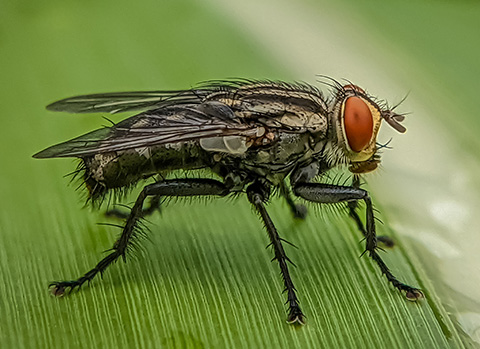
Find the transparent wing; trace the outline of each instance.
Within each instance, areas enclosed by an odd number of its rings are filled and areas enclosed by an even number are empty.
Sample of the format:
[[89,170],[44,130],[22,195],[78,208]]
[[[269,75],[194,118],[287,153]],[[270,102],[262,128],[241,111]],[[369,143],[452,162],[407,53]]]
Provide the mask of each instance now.
[[72,157],[86,157],[101,153],[153,146],[165,144],[182,142],[204,138],[233,135],[246,136],[254,136],[258,131],[258,125],[244,123],[234,117],[232,110],[223,104],[213,102],[196,105],[172,106],[153,111],[140,114],[127,119],[111,127],[99,129],[63,143],[52,146],[34,155],[35,158]]
[[90,113],[107,112],[112,114],[117,113],[135,110],[149,110],[173,104],[180,104],[199,103],[205,95],[206,91],[198,90],[180,90],[176,91],[148,91],[126,92],[103,93],[75,96],[57,101],[47,106],[47,110],[74,113]]

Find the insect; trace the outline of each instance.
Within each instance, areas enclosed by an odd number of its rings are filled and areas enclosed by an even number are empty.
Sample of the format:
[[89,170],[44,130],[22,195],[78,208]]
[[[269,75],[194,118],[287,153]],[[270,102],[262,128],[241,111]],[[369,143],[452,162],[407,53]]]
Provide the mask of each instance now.
[[[282,239],[268,213],[266,206],[274,191],[285,198],[295,217],[305,217],[305,206],[295,204],[291,194],[308,201],[323,204],[346,203],[349,213],[366,239],[366,251],[394,287],[405,293],[407,299],[416,300],[424,296],[420,290],[399,281],[390,271],[377,252],[377,239],[372,201],[367,191],[360,188],[361,176],[376,169],[380,163],[379,146],[376,139],[382,120],[401,133],[407,131],[401,123],[405,118],[384,103],[378,101],[361,88],[351,83],[343,84],[328,77],[325,83],[330,87],[331,96],[327,98],[319,89],[309,84],[251,80],[209,81],[189,90],[108,93],[77,96],[61,100],[49,105],[46,109],[74,113],[116,113],[137,110],[142,112],[109,127],[105,127],[48,148],[34,155],[35,158],[75,157],[81,159],[81,171],[90,199],[94,202],[101,200],[106,194],[130,187],[150,177],[156,177],[156,181],[145,185],[125,219],[122,232],[109,254],[92,269],[76,280],[53,282],[50,286],[53,294],[59,296],[88,282],[120,258],[124,259],[141,232],[140,219],[155,209],[163,197],[212,196],[223,197],[231,195],[245,194],[263,222],[283,278],[287,298],[289,323],[304,324],[305,320],[289,270],[289,259],[285,252]],[[351,186],[322,183],[324,177],[332,168],[348,168],[352,176]],[[165,179],[165,175],[178,170],[209,170],[214,178],[193,178],[187,175],[173,179]],[[358,201],[364,201],[366,208],[366,224],[364,225],[357,212]],[[143,208],[147,196],[152,198],[151,207]]]

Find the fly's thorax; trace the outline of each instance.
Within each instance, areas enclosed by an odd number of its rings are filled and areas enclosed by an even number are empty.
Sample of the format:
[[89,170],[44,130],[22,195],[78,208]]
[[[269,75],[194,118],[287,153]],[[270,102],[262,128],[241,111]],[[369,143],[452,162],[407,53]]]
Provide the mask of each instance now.
[[265,178],[274,184],[279,184],[288,173],[299,164],[309,160],[314,155],[309,145],[310,137],[309,133],[298,134],[283,132],[279,132],[276,136],[276,141],[266,146],[254,147],[246,154],[245,158],[241,161],[240,166],[245,170]]
[[278,130],[265,130],[265,134],[257,137],[231,136],[219,137],[203,139],[199,141],[200,146],[209,153],[212,169],[221,175],[225,177],[225,170],[223,169],[231,169],[226,171],[238,171],[248,173],[254,176],[264,177],[272,183],[280,183],[290,170],[306,159],[312,157],[313,153],[309,143],[311,136],[307,133],[296,133],[282,132]]
[[[261,103],[257,101],[249,101],[247,102],[242,100],[238,101],[227,101],[231,103],[233,108],[237,108],[241,111],[236,112],[240,118],[247,119],[254,117],[263,123],[267,127],[276,128],[300,132],[321,133],[325,134],[327,130],[327,113],[322,110],[314,109],[303,105],[287,104],[273,101],[269,103]],[[260,117],[261,114],[266,115]]]
[[302,134],[279,132],[276,136],[276,141],[269,145],[252,149],[252,150],[246,160],[254,162],[260,165],[267,164],[283,166],[287,166],[296,161],[306,156],[311,152],[309,144],[310,135],[306,133]]
[[378,105],[360,88],[354,85],[345,85],[338,93],[337,97],[333,102],[331,110],[331,119],[334,141],[343,153],[350,165],[349,170],[355,173],[361,173],[373,171],[378,166],[379,160],[375,155],[377,148],[376,141],[377,135],[381,125],[382,117],[382,112]]
[[310,132],[315,133],[326,132],[327,128],[327,106],[321,93],[316,89],[299,84],[298,86],[290,86],[272,83],[259,83],[235,90],[234,92],[228,91],[215,93],[208,97],[208,99],[217,101],[229,107],[234,110],[235,116],[242,120],[255,119],[267,127],[280,128],[285,128],[286,130]]
[[214,102],[230,108],[234,114],[232,120],[247,127],[248,131],[242,131],[242,134],[206,138],[200,139],[199,143],[202,148],[211,153],[215,162],[228,162],[233,158],[240,160],[241,165],[251,169],[261,168],[259,175],[263,175],[268,171],[291,166],[292,162],[304,157],[307,152],[311,151],[311,135],[324,140],[328,129],[328,117],[327,106],[320,91],[312,87],[300,84],[292,85],[277,83],[258,83],[232,90],[223,90],[213,93],[207,97],[206,101],[210,103]]

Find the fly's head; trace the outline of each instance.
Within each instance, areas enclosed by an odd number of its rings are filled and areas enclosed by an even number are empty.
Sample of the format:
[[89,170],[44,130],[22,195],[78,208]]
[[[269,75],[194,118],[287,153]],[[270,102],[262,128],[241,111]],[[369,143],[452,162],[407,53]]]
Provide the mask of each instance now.
[[380,158],[377,152],[377,135],[383,119],[391,126],[400,133],[404,133],[406,130],[404,126],[399,123],[404,120],[404,116],[396,113],[386,107],[382,108],[376,103],[372,99],[365,91],[356,85],[348,84],[337,88],[337,96],[333,102],[332,111],[332,121],[335,126],[336,136],[338,143],[342,148],[349,161],[349,171],[356,174],[371,172],[377,168],[380,162]]

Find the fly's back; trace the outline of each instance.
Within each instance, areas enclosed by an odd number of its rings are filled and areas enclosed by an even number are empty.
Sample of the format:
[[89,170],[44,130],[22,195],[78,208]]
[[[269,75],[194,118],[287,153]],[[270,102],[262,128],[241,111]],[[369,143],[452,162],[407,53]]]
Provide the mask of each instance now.
[[308,132],[325,134],[327,130],[327,105],[321,91],[309,85],[303,84],[292,84],[272,82],[266,83],[264,82],[238,86],[238,88],[215,92],[208,96],[206,100],[215,100],[230,107],[238,118],[262,123],[269,127],[294,132]]

